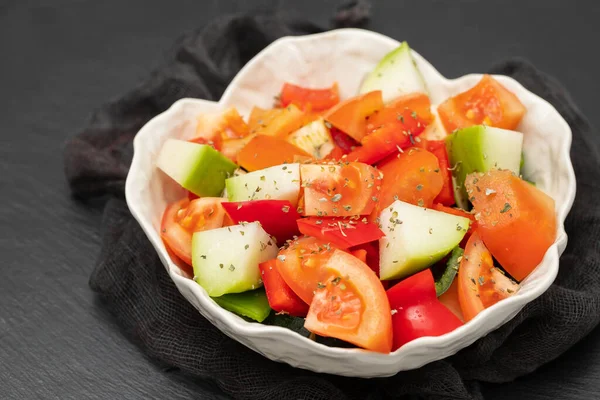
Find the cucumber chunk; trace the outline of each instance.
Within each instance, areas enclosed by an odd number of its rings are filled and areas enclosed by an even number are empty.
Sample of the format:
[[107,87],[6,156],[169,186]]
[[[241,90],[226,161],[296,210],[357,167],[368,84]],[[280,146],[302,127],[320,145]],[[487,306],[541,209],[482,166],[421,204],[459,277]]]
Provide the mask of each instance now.
[[299,163],[274,166],[242,175],[230,178],[226,180],[226,188],[229,201],[234,202],[269,199],[278,200],[288,200],[295,207],[297,206],[300,189],[300,174]]
[[364,80],[360,88],[360,94],[366,93],[377,90],[382,90],[383,101],[387,103],[403,95],[415,92],[428,93],[424,80],[412,56],[410,47],[407,42],[402,42],[400,46],[383,57],[376,67]]
[[195,282],[202,286],[211,297],[216,297],[231,293],[238,293],[259,288],[262,284],[260,271],[258,265],[263,262],[276,257],[278,250],[275,240],[271,238],[257,222],[254,222],[194,233],[192,240],[192,260]]
[[158,155],[156,166],[187,190],[201,197],[219,197],[225,186],[225,180],[236,170],[237,166],[222,154],[210,146],[174,139],[168,139],[163,145]]
[[442,259],[460,243],[466,233],[470,223],[470,219],[430,209],[420,207],[397,200],[380,214],[380,222],[381,228],[385,235],[379,242],[380,252],[380,280],[402,279],[425,269]]

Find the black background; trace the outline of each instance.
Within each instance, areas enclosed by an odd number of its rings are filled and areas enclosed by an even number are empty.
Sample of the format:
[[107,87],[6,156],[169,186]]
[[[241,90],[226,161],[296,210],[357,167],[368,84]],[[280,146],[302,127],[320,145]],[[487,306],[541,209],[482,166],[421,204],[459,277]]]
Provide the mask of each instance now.
[[[101,207],[71,200],[62,173],[62,147],[66,139],[83,127],[92,109],[131,88],[157,66],[177,35],[203,25],[222,14],[252,10],[270,11],[310,18],[325,26],[339,1],[306,0],[298,1],[182,1],[58,0],[51,2],[0,0],[0,257],[0,399],[75,399],[222,398],[210,383],[187,378],[174,371],[163,371],[122,334],[110,315],[103,310],[88,286],[88,279],[100,247]],[[374,1],[371,29],[406,41],[448,77],[484,71],[496,61],[511,56],[523,56],[560,80],[596,127],[600,125],[597,101],[599,90],[600,58],[598,52],[600,1],[414,1]],[[534,373],[511,384],[485,386],[486,399],[591,399],[600,397],[600,333],[598,329],[566,354]]]

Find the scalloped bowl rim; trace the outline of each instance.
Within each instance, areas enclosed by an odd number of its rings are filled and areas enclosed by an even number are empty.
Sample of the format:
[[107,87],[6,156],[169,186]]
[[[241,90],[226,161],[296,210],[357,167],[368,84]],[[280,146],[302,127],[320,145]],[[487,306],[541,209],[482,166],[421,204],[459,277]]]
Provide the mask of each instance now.
[[[284,343],[295,343],[305,349],[308,357],[325,354],[338,360],[351,362],[358,361],[357,365],[384,364],[391,365],[387,372],[371,374],[367,371],[352,373],[343,375],[362,377],[379,377],[390,376],[402,370],[414,369],[440,358],[431,356],[409,366],[403,365],[403,361],[418,349],[429,348],[434,352],[466,336],[474,335],[461,349],[471,344],[485,335],[475,334],[477,330],[485,330],[486,323],[493,321],[495,316],[509,314],[509,318],[491,330],[496,329],[514,317],[523,307],[546,291],[553,282],[558,272],[559,258],[567,245],[567,236],[564,230],[564,221],[572,206],[575,196],[575,177],[569,153],[572,140],[571,128],[554,107],[545,100],[524,88],[520,83],[509,77],[501,75],[493,75],[501,80],[509,81],[521,91],[534,98],[536,102],[547,104],[557,116],[565,136],[561,157],[567,161],[568,187],[568,196],[565,202],[557,211],[559,226],[557,240],[547,251],[542,263],[551,262],[552,267],[535,286],[532,290],[510,297],[479,313],[474,319],[453,331],[439,337],[421,337],[406,344],[394,352],[387,354],[374,353],[357,348],[340,348],[330,347],[317,343],[286,328],[249,322],[219,307],[202,288],[190,279],[180,275],[179,269],[169,257],[158,234],[150,222],[145,220],[138,208],[140,198],[134,183],[138,175],[148,173],[139,169],[140,151],[144,141],[153,132],[153,126],[190,103],[200,103],[208,107],[216,106],[227,101],[235,87],[252,65],[282,43],[319,40],[330,35],[341,34],[364,35],[373,40],[384,40],[396,45],[401,42],[375,32],[354,28],[346,28],[326,32],[301,36],[287,36],[276,40],[266,47],[244,66],[233,79],[218,103],[200,99],[183,98],[172,104],[167,110],[153,118],[143,126],[134,139],[134,154],[126,184],[126,201],[131,212],[146,234],[179,290],[184,286],[193,293],[200,305],[199,312],[211,321],[216,319],[236,334],[224,333],[264,355],[264,353],[250,344],[252,338],[265,337],[286,339]],[[469,74],[453,79],[445,78],[426,60],[412,49],[413,56],[420,66],[428,66],[444,84],[452,85],[468,79],[479,78],[484,74]],[[320,372],[337,373],[326,366],[320,370],[303,364],[302,360],[296,360],[292,364],[298,367],[310,369]]]

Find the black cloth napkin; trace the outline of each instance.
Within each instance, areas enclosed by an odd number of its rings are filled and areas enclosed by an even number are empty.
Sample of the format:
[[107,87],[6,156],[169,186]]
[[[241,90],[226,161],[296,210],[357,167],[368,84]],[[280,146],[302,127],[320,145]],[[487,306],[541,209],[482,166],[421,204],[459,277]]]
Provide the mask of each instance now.
[[[571,126],[574,137],[571,153],[577,177],[577,198],[565,225],[570,242],[561,260],[560,273],[551,288],[510,322],[454,356],[390,378],[365,380],[318,374],[270,361],[222,334],[199,314],[177,291],[144,233],[130,214],[124,200],[124,185],[132,155],[132,140],[143,124],[182,97],[191,97],[217,100],[239,69],[259,51],[278,37],[319,32],[320,28],[304,21],[291,21],[269,16],[233,16],[220,19],[203,29],[186,34],[177,41],[166,62],[147,79],[122,97],[99,108],[84,129],[67,143],[65,151],[65,172],[73,194],[81,200],[108,197],[104,211],[102,250],[90,279],[90,285],[123,328],[154,359],[192,375],[213,380],[226,394],[239,399],[332,399],[399,398],[405,395],[417,398],[452,399],[482,398],[478,382],[506,382],[528,373],[560,355],[591,331],[600,322],[600,202],[600,156],[590,137],[596,133],[559,83],[523,60],[509,60],[500,63],[487,72],[511,76],[555,106]],[[362,2],[337,13],[333,26],[355,26],[365,22],[368,12]]]

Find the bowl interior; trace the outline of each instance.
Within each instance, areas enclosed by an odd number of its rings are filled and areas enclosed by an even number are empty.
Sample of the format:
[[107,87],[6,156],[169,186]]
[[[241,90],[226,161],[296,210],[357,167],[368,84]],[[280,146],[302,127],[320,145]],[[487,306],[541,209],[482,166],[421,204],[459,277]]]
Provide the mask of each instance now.
[[[571,132],[565,121],[550,104],[523,88],[519,83],[508,77],[496,76],[500,81],[516,94],[528,110],[518,130],[524,132],[525,175],[555,199],[559,226],[558,238],[536,270],[524,281],[518,294],[487,309],[466,325],[442,337],[417,339],[389,355],[376,354],[357,349],[342,349],[325,347],[283,328],[250,323],[218,307],[200,286],[191,281],[169,257],[160,237],[160,219],[167,204],[181,197],[184,192],[155,166],[154,162],[163,143],[169,138],[189,138],[194,134],[196,115],[234,106],[246,117],[254,106],[270,108],[283,82],[292,82],[303,86],[322,87],[338,82],[342,99],[356,94],[363,78],[385,54],[397,46],[399,42],[376,33],[354,29],[344,29],[310,36],[280,39],[269,46],[244,67],[231,83],[219,103],[195,99],[183,99],[144,126],[134,141],[135,154],[127,181],[126,196],[131,211],[146,233],[182,294],[208,319],[226,334],[269,358],[316,371],[361,377],[388,376],[403,370],[416,368],[434,360],[444,358],[467,346],[516,315],[524,305],[545,291],[553,281],[558,270],[558,258],[567,244],[563,224],[572,204],[575,192],[575,180],[569,157]],[[416,62],[424,77],[434,105],[475,85],[482,75],[476,73],[452,80],[445,78],[419,54],[413,51]]]

